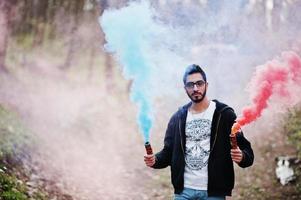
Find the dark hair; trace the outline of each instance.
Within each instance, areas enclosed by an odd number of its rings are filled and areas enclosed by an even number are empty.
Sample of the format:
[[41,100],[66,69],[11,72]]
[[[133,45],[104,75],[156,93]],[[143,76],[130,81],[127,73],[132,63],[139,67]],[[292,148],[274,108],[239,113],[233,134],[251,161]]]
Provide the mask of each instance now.
[[197,64],[194,64],[190,65],[186,68],[183,78],[184,85],[186,83],[187,77],[187,76],[192,74],[199,73],[201,74],[205,82],[207,82],[206,78],[206,74],[205,73],[200,66],[196,65]]

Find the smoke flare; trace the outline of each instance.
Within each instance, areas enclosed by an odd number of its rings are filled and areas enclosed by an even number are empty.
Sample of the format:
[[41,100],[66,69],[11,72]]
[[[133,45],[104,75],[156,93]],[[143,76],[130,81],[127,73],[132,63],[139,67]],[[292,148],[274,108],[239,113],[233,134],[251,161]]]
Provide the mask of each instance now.
[[268,107],[268,101],[274,94],[277,98],[285,100],[285,101],[288,106],[293,105],[292,98],[290,87],[292,85],[296,86],[300,85],[301,81],[301,59],[296,53],[292,52],[283,52],[281,57],[268,62],[262,66],[258,66],[254,75],[251,81],[251,85],[250,90],[255,92],[252,96],[252,105],[242,108],[242,116],[237,119],[238,124],[234,125],[234,129],[238,129],[239,125],[243,126],[255,120],[261,116],[264,109]]
[[123,67],[123,71],[126,78],[132,80],[131,93],[131,100],[138,105],[138,123],[146,142],[149,140],[149,134],[152,124],[151,108],[150,81],[149,79],[151,75],[153,65],[144,50],[150,48],[148,42],[152,38],[151,35],[154,32],[149,25],[154,25],[152,19],[152,15],[149,4],[145,1],[139,3],[132,2],[127,6],[118,10],[106,10],[100,19],[100,23],[105,33],[106,41],[107,41],[106,48],[107,51],[114,54]]

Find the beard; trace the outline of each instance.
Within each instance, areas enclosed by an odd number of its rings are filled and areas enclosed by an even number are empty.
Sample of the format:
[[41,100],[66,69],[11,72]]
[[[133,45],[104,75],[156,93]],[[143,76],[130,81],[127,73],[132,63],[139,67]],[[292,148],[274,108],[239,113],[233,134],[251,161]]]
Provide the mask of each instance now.
[[[192,101],[195,103],[199,103],[202,102],[206,95],[206,88],[205,91],[202,93],[198,92],[194,92],[191,94],[190,94],[186,91],[187,94],[191,100]],[[194,95],[198,95],[199,96],[194,96]]]

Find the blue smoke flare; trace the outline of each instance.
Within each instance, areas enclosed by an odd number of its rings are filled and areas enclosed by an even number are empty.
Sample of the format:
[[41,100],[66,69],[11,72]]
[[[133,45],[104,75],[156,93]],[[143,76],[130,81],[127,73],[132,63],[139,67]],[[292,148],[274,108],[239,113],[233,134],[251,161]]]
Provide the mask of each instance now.
[[140,3],[130,3],[128,6],[118,10],[106,10],[99,20],[105,34],[105,38],[107,42],[105,46],[108,52],[114,53],[123,68],[123,72],[126,78],[132,80],[133,82],[131,89],[131,100],[137,104],[139,109],[138,118],[138,124],[144,136],[145,142],[149,141],[149,135],[152,124],[152,117],[151,112],[152,110],[150,89],[151,85],[150,81],[150,77],[152,73],[152,64],[145,50],[149,48],[149,41],[152,37],[152,33],[150,26],[153,22],[152,17],[148,3],[144,2]]

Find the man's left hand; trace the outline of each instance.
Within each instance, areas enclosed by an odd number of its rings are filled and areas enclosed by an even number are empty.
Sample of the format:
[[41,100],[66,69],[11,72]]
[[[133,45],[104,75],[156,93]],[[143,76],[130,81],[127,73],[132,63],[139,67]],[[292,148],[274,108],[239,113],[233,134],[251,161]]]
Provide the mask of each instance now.
[[231,156],[232,160],[238,164],[242,161],[243,157],[243,154],[240,148],[238,147],[235,149],[231,149]]

